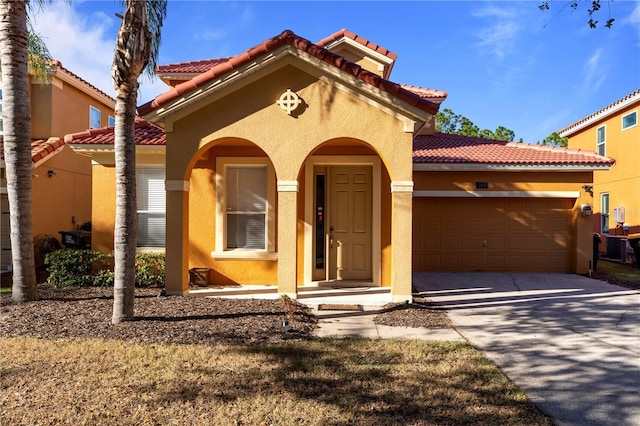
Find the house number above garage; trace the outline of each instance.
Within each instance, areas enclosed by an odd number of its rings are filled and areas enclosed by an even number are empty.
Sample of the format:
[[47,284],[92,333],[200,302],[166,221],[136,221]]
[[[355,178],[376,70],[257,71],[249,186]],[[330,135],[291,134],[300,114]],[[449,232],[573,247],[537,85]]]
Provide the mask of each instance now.
[[287,89],[287,91],[281,95],[279,99],[276,103],[285,111],[290,115],[298,108],[302,101],[298,95],[290,89]]

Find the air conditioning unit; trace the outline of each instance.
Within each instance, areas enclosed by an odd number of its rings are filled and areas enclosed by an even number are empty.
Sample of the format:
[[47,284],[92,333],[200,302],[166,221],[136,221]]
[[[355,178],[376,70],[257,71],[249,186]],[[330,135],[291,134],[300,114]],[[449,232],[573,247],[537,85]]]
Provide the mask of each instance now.
[[623,207],[617,207],[619,208],[614,208],[614,222],[617,223],[624,223],[625,221],[625,208]]

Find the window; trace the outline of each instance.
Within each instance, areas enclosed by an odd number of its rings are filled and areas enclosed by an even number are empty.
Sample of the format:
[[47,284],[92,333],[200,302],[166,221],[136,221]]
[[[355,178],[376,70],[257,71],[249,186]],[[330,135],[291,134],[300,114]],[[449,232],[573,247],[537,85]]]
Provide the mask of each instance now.
[[601,196],[601,233],[605,234],[609,234],[609,193],[602,193]]
[[112,127],[115,126],[115,117],[111,116],[108,116],[108,126]]
[[267,254],[275,252],[275,218],[273,213],[275,202],[275,175],[272,167],[267,158],[217,158],[217,208],[216,231],[216,250],[212,255],[226,257],[245,257],[270,258]]
[[597,128],[597,150],[596,150],[599,155],[605,156],[606,154],[606,137],[605,126],[602,126]]
[[634,111],[634,112],[627,114],[622,117],[622,130],[625,130],[629,128],[633,127],[637,125],[637,111]]
[[101,127],[101,111],[98,109],[92,106],[90,106],[90,128],[97,128]]
[[0,134],[4,133],[3,132],[3,127],[2,110],[2,89],[0,89]]
[[138,232],[137,247],[165,247],[166,198],[165,187],[165,171],[163,167],[141,167],[136,170]]

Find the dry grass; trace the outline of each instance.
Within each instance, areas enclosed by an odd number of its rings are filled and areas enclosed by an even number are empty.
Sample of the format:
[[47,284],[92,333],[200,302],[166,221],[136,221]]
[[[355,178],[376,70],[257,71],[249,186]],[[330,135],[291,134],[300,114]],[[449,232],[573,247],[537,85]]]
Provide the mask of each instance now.
[[119,340],[44,340],[25,337],[0,338],[3,355],[0,359],[0,417],[3,425],[38,424],[110,425],[114,424],[161,425],[415,425],[445,424],[546,425],[553,424],[485,358],[468,344],[415,341],[329,339],[246,346],[239,345],[223,346],[145,344]]
[[593,275],[593,277],[614,284],[633,289],[640,290],[640,268],[625,264],[604,260],[600,260],[598,263],[598,270]]

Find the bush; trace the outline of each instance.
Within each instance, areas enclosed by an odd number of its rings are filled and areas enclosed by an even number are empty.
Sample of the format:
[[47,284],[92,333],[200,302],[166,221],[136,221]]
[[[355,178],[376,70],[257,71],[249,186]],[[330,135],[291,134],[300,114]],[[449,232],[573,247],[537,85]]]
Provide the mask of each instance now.
[[[55,251],[46,255],[45,262],[50,275],[47,280],[48,283],[58,287],[68,287],[113,286],[114,281],[113,264],[113,255],[90,250],[69,249]],[[135,264],[136,268],[135,283],[136,287],[164,286],[165,272],[165,255],[160,253],[142,253],[136,255]]]
[[79,287],[102,286],[108,286],[113,285],[113,274],[111,271],[112,255],[89,250],[73,249],[66,249],[53,252],[46,255],[45,259],[45,263],[49,272],[47,283],[60,287],[64,287],[75,286]]
[[136,255],[135,265],[136,269],[135,283],[136,287],[164,287],[165,279],[165,253],[141,253]]

